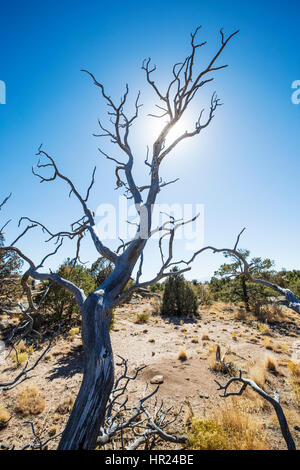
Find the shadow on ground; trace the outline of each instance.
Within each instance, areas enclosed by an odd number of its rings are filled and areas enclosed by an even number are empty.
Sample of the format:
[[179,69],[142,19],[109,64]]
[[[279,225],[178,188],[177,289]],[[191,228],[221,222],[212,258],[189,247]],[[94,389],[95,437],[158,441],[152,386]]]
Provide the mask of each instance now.
[[46,379],[52,380],[63,377],[66,378],[70,378],[79,373],[83,373],[83,350],[81,345],[73,346],[69,352],[58,359],[55,365],[52,369]]
[[160,316],[161,320],[167,323],[173,323],[171,324],[182,326],[186,324],[197,324],[201,318],[201,316],[200,315],[190,316],[174,316],[162,315],[164,316]]

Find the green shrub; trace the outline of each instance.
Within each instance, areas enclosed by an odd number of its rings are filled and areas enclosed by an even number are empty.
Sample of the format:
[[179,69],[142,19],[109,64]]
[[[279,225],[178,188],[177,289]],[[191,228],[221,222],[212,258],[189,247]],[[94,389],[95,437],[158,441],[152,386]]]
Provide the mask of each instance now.
[[[70,322],[73,314],[80,320],[80,313],[79,308],[72,294],[66,290],[62,288],[57,284],[52,284],[41,306],[40,312],[50,314],[50,319],[54,322],[60,321],[64,317],[66,322]],[[90,273],[90,270],[80,265],[73,266],[71,259],[68,259],[59,267],[58,274],[65,279],[69,280],[82,289],[86,296],[96,288],[96,282]],[[36,297],[36,302],[40,301],[43,295],[43,291],[51,284],[48,280],[47,282],[43,283],[43,289]]]
[[213,305],[212,304],[214,299],[214,297],[210,289],[208,284],[204,284],[198,283],[196,286],[195,284],[193,289],[197,296],[200,305],[207,306]]
[[229,446],[227,437],[221,426],[213,420],[202,420],[197,417],[193,417],[192,420],[191,426],[188,432],[188,448],[195,450],[227,450]]
[[197,298],[193,290],[185,280],[183,275],[177,273],[177,270],[174,269],[174,273],[166,280],[165,286],[161,308],[161,314],[164,315],[189,316],[196,315],[198,306],[197,302]]
[[139,314],[138,314],[136,318],[135,323],[139,324],[143,324],[148,323],[150,317],[148,313],[141,313]]

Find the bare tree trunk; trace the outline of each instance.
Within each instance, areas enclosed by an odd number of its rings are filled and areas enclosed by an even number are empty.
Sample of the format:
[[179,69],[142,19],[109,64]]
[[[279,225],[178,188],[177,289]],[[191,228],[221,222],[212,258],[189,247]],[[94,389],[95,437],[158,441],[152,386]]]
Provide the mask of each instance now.
[[248,293],[246,282],[246,280],[245,275],[242,275],[242,285],[243,295],[245,307],[247,312],[250,312],[249,298]]
[[113,356],[109,332],[112,311],[107,304],[103,290],[98,293],[94,293],[89,296],[85,303],[82,316],[82,337],[85,357],[83,379],[82,384],[67,424],[57,450],[90,450],[95,448],[100,426],[104,423],[106,405],[114,383],[114,369]]

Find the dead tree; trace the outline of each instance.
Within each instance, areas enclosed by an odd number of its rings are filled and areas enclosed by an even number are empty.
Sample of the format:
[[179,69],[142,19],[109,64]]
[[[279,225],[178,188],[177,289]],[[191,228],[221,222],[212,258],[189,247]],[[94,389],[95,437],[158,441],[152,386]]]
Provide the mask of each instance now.
[[[150,174],[148,185],[140,186],[135,182],[133,175],[134,155],[129,140],[129,136],[132,126],[139,115],[140,105],[140,92],[135,100],[135,112],[130,117],[125,111],[129,91],[128,84],[119,104],[110,97],[102,83],[98,81],[92,73],[85,71],[92,79],[109,109],[110,124],[109,128],[99,121],[100,132],[98,136],[110,139],[121,151],[124,157],[123,162],[100,149],[101,155],[114,162],[117,187],[124,189],[128,197],[133,199],[139,219],[135,237],[114,251],[104,244],[97,230],[93,212],[88,205],[89,195],[95,183],[95,168],[92,174],[91,182],[85,195],[81,195],[72,180],[61,172],[54,158],[40,146],[37,154],[39,158],[33,173],[39,178],[41,183],[61,180],[65,182],[70,192],[78,201],[83,211],[82,217],[73,223],[70,230],[54,232],[41,223],[25,216],[19,222],[28,224],[23,231],[10,245],[0,248],[7,251],[11,250],[18,254],[28,266],[22,278],[22,284],[28,298],[29,308],[33,313],[36,309],[27,281],[30,278],[42,281],[50,281],[71,292],[76,300],[82,315],[82,339],[85,359],[82,384],[58,448],[62,450],[73,449],[94,449],[98,438],[100,427],[104,424],[106,406],[114,383],[114,363],[109,331],[113,308],[125,300],[132,291],[150,285],[171,274],[170,269],[178,264],[173,259],[173,246],[175,231],[186,222],[175,221],[171,216],[169,221],[156,228],[152,228],[152,211],[158,195],[162,188],[176,181],[164,182],[160,175],[160,168],[162,163],[179,143],[198,135],[209,126],[220,103],[216,93],[212,95],[207,115],[202,109],[193,129],[180,135],[167,145],[166,140],[170,131],[181,119],[200,90],[215,79],[212,74],[228,66],[217,63],[225,48],[238,31],[226,37],[221,29],[220,34],[220,45],[208,64],[200,71],[195,71],[197,51],[205,46],[206,42],[198,43],[196,38],[200,27],[191,36],[191,53],[180,63],[175,64],[172,70],[172,77],[166,91],[162,91],[153,79],[156,67],[151,65],[151,58],[145,60],[142,66],[148,83],[152,88],[159,102],[157,106],[161,113],[153,117],[167,119],[144,162]],[[54,273],[41,271],[46,260],[57,252],[66,238],[76,241],[76,250],[75,261],[79,260],[79,253],[81,241],[85,234],[89,234],[98,253],[112,263],[114,268],[109,277],[86,298],[83,291],[74,284]],[[162,256],[162,267],[153,279],[141,282],[144,257],[143,252],[148,240],[157,232],[161,233],[160,246],[163,239],[168,241],[167,257]],[[40,228],[47,235],[48,240],[56,243],[56,248],[39,262],[33,262],[17,245],[18,241],[34,228]],[[123,292],[136,266],[138,267],[135,282],[129,290]],[[179,270],[180,273],[190,270],[190,265]],[[48,171],[45,177],[43,170]]]
[[[218,390],[223,390],[221,397],[237,396],[241,396],[244,392],[248,386],[255,392],[270,403],[273,407],[276,413],[282,434],[286,443],[288,450],[296,450],[295,444],[292,436],[290,432],[289,427],[282,408],[280,402],[280,398],[279,393],[275,392],[273,397],[267,393],[256,384],[253,380],[246,378],[242,378],[242,372],[241,370],[238,377],[232,377],[223,387],[219,382],[215,380],[215,381],[218,386]],[[239,391],[227,391],[232,384],[241,384],[241,387]]]

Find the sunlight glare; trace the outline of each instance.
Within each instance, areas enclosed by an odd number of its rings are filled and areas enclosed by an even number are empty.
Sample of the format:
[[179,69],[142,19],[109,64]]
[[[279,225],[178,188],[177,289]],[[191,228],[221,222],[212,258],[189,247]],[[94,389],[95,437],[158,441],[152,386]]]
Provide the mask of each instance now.
[[[188,116],[183,115],[179,121],[174,126],[169,132],[166,139],[166,146],[170,145],[176,139],[187,131],[190,132],[195,129],[195,122],[187,117]],[[149,116],[148,115],[146,123],[147,141],[152,145],[156,140],[167,121],[164,117],[160,119]]]

